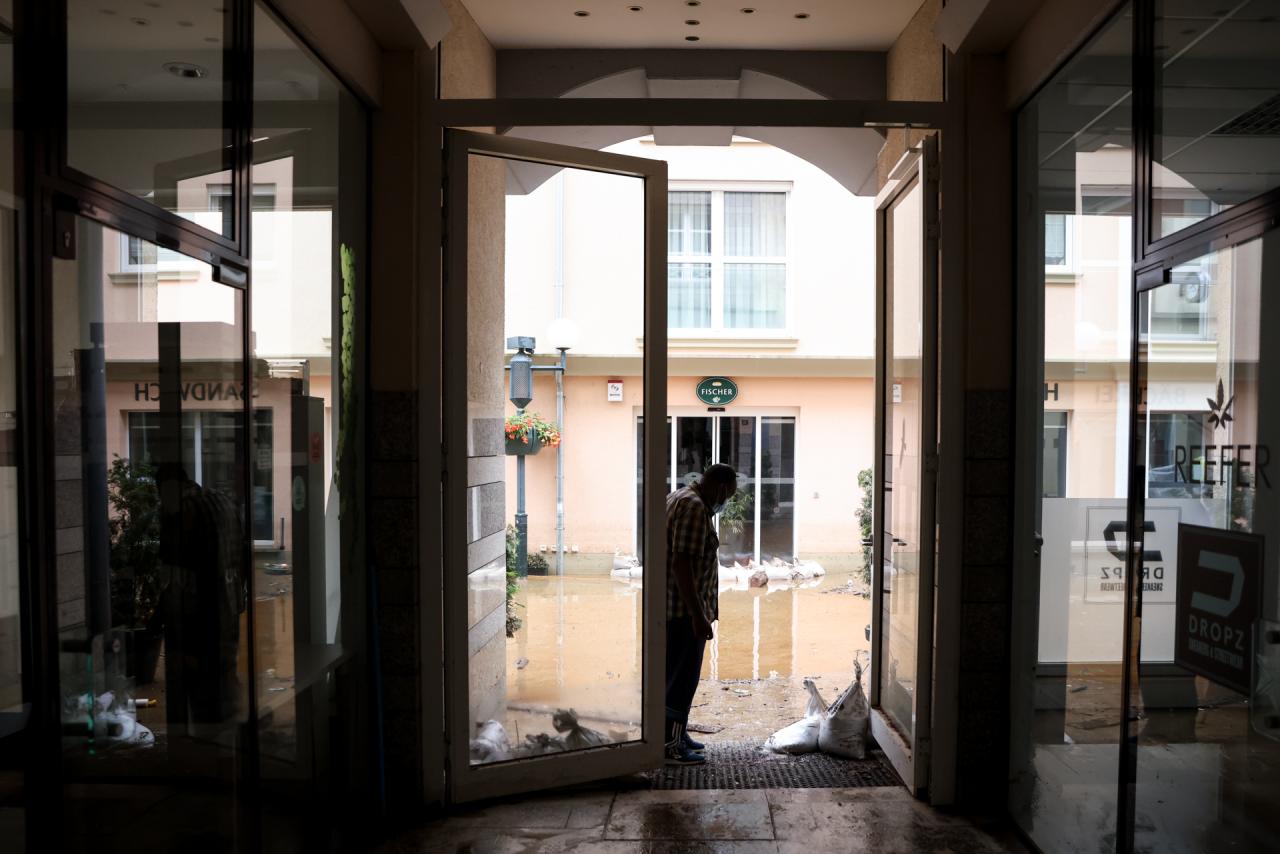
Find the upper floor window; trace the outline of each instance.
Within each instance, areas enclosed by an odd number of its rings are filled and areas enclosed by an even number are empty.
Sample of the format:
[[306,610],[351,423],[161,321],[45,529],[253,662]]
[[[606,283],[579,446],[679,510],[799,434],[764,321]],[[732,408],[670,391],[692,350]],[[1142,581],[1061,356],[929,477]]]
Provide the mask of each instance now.
[[786,193],[774,191],[680,190],[668,194],[668,327],[675,330],[784,329],[787,323]]

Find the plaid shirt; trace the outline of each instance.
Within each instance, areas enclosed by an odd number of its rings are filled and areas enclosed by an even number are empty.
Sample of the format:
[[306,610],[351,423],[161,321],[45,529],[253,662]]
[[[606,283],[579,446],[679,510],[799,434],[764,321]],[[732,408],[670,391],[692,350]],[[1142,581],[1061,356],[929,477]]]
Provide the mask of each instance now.
[[718,618],[718,539],[712,521],[711,513],[696,491],[690,487],[683,487],[667,495],[666,510],[668,555],[667,578],[667,620],[691,616],[679,592],[671,564],[676,553],[688,556],[692,572],[695,595],[702,604],[707,621],[712,622]]

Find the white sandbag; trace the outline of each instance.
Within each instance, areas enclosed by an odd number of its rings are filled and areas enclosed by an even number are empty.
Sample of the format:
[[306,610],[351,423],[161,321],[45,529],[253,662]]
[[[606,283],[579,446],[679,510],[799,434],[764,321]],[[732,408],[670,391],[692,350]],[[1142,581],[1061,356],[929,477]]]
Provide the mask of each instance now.
[[553,716],[553,725],[556,731],[563,734],[563,742],[566,750],[575,750],[606,745],[610,740],[602,733],[580,725],[576,712],[572,709],[557,709]]
[[766,741],[764,747],[771,752],[796,755],[814,752],[817,749],[819,730],[825,705],[814,683],[806,678],[804,685],[809,694],[804,717],[771,735]]
[[489,720],[477,725],[477,736],[469,742],[470,758],[472,762],[489,762],[504,761],[512,758],[511,744],[503,726],[495,720]]
[[860,662],[855,658],[855,680],[831,705],[821,717],[818,735],[818,748],[824,753],[849,759],[864,759],[866,754],[866,738],[869,722],[869,706],[861,683],[863,668]]

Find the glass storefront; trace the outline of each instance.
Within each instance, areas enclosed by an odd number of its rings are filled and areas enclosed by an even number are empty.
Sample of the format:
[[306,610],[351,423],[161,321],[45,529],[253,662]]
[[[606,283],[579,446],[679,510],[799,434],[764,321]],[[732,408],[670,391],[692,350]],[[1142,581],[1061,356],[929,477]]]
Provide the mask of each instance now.
[[[1259,125],[1275,97],[1275,15],[1267,3],[1246,2],[1229,7],[1159,0],[1151,4],[1125,4],[1021,111],[1018,119],[1020,224],[1019,274],[1024,356],[1039,366],[1039,376],[1021,375],[1023,460],[1035,473],[1020,480],[1028,511],[1022,509],[1017,533],[1028,546],[1015,565],[1014,697],[1009,802],[1015,821],[1045,851],[1175,851],[1264,850],[1278,829],[1274,806],[1280,752],[1275,673],[1276,506],[1267,379],[1280,357],[1269,333],[1275,274],[1275,168],[1266,165],[1271,138]],[[1151,90],[1134,92],[1139,80],[1152,80]]]
[[[19,22],[29,40],[65,32],[23,68],[51,82],[0,99],[0,275],[0,789],[5,845],[24,786],[32,796],[16,825],[33,850],[255,850],[288,811],[367,789],[369,733],[356,722],[365,669],[365,578],[356,508],[361,500],[368,116],[365,106],[261,2],[140,2],[129,8],[67,0],[62,4],[24,2]],[[12,2],[0,2],[0,85],[9,90],[15,81]],[[25,154],[37,199],[20,205],[13,170],[15,140]],[[25,139],[15,136],[12,110],[23,94],[36,109]],[[18,542],[19,488],[24,489],[26,540]],[[20,288],[15,273],[24,249],[30,262]]]

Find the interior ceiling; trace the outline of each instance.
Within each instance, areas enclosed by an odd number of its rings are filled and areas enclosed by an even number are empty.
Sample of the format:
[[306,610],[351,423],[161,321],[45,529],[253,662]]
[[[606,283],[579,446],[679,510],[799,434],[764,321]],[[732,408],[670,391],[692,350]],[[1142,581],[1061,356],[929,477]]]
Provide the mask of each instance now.
[[687,48],[807,50],[888,50],[919,7],[923,0],[645,0],[600,2],[596,0],[465,0],[465,5],[495,48]]

